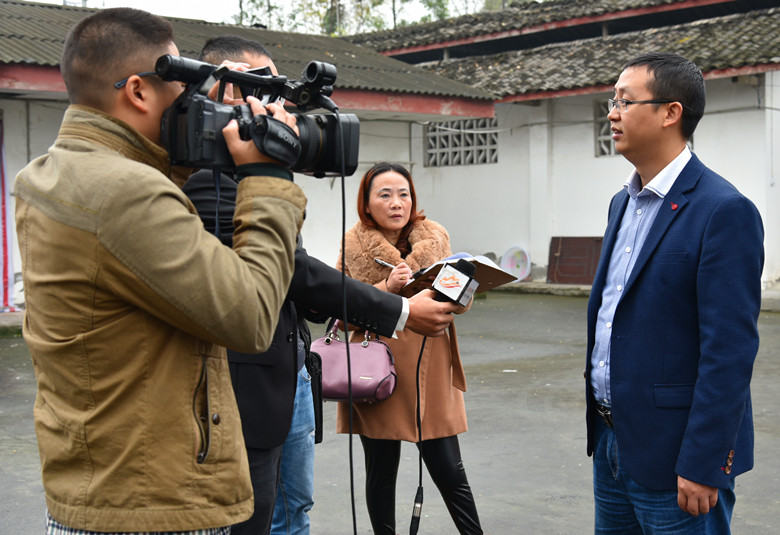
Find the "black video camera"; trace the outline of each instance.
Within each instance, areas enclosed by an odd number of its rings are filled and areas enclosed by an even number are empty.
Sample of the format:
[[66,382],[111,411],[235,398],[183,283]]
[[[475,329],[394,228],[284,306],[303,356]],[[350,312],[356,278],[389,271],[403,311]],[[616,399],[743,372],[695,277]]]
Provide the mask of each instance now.
[[[300,81],[289,81],[286,77],[237,71],[178,56],[165,55],[158,58],[155,68],[156,74],[166,81],[180,81],[187,84],[185,90],[165,112],[162,119],[161,134],[162,141],[169,153],[172,164],[188,167],[234,169],[235,165],[221,131],[232,118],[238,120],[240,137],[245,140],[252,139],[262,152],[291,166],[293,171],[317,177],[336,176],[353,174],[357,167],[359,147],[359,120],[354,114],[338,114],[337,107],[330,98],[336,76],[336,68],[331,64],[313,61],[305,68]],[[301,112],[316,108],[325,108],[337,114],[294,114],[300,134],[297,141],[282,123],[263,116],[253,117],[249,105],[232,106],[211,100],[206,94],[216,82],[220,83],[220,101],[226,83],[232,83],[240,88],[245,99],[248,93],[266,101],[284,99],[296,105]]]

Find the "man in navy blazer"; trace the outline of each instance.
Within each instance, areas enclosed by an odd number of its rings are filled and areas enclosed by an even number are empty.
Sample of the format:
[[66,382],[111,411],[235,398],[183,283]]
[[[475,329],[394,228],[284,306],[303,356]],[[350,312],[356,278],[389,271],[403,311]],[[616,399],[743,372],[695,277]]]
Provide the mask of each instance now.
[[646,534],[728,533],[734,502],[734,478],[753,467],[753,431],[750,382],[758,344],[757,320],[760,308],[763,254],[763,227],[757,208],[727,181],[703,165],[686,145],[704,112],[705,96],[702,72],[688,59],[668,53],[649,53],[627,63],[616,84],[609,114],[616,149],[636,167],[622,190],[612,198],[602,250],[589,301],[586,377],[588,443],[586,452],[594,457],[595,533]]

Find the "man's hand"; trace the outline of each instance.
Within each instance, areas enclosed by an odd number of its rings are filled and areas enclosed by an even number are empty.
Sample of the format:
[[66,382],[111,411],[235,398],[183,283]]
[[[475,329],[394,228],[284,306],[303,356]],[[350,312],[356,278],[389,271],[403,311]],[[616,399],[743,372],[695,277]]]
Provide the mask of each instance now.
[[[233,106],[237,105],[244,104],[244,100],[242,99],[240,94],[234,99],[234,85],[231,83],[226,83],[222,103]],[[219,66],[225,66],[232,70],[244,72],[250,69],[250,65],[242,62],[233,62],[226,60]],[[211,100],[217,100],[218,92],[221,82],[216,82],[210,89],[207,95]]]
[[678,504],[680,508],[693,516],[697,516],[700,514],[707,514],[710,510],[716,506],[718,498],[718,488],[697,483],[686,479],[678,475]]
[[451,302],[446,302],[434,301],[435,292],[431,290],[423,290],[412,297],[408,300],[409,306],[409,316],[406,323],[406,328],[418,333],[426,336],[435,337],[443,335],[446,329],[454,319],[453,313],[462,308]]
[[[223,134],[229,150],[237,166],[255,163],[278,163],[277,161],[261,153],[257,148],[253,140],[242,140],[239,135],[238,122],[233,118],[223,129]],[[247,100],[253,115],[267,115],[268,110],[274,119],[281,121],[294,130],[295,134],[299,135],[296,117],[286,112],[282,105],[271,103],[266,109],[257,98],[249,96]]]

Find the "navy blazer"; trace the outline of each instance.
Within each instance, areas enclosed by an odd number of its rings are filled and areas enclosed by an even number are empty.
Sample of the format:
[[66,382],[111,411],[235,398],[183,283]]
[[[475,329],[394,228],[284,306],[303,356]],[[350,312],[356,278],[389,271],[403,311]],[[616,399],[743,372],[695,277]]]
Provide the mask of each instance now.
[[[617,304],[611,335],[610,381],[614,427],[623,466],[636,481],[653,490],[677,489],[677,476],[714,487],[727,488],[731,479],[753,467],[753,429],[750,382],[759,342],[757,324],[761,298],[761,276],[764,258],[762,221],[756,207],[727,181],[703,165],[694,154],[665,198]],[[625,189],[614,196],[610,204],[607,229],[588,305],[588,332],[586,374],[588,455],[594,450],[594,400],[590,383],[591,359],[595,335],[595,326],[612,250],[629,197]]]

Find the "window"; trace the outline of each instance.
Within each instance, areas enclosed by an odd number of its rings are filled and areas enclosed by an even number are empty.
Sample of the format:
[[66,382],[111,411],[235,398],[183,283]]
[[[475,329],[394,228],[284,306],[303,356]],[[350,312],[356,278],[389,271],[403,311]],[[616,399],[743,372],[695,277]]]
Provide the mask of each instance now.
[[498,140],[497,119],[493,118],[442,122],[426,125],[424,138],[425,148],[425,167],[433,167],[490,164],[498,162]]
[[595,157],[610,156],[617,154],[614,142],[612,139],[611,125],[607,115],[609,112],[607,100],[606,98],[594,102],[595,149]]

